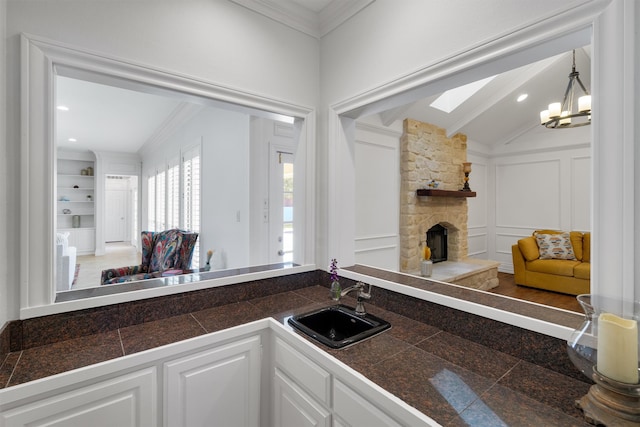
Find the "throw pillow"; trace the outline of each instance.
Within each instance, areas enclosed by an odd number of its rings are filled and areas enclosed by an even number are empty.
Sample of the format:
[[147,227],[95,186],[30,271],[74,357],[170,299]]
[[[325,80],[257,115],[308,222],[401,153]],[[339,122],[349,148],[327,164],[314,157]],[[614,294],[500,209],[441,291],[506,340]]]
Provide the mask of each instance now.
[[528,237],[518,240],[518,246],[521,252],[527,261],[533,261],[539,258],[539,250],[536,241],[533,237]]
[[575,256],[578,261],[583,261],[583,233],[576,231],[570,231],[570,238],[572,246]]
[[540,253],[540,259],[553,259],[576,260],[576,258],[571,243],[570,234],[566,232],[559,234],[535,234]]

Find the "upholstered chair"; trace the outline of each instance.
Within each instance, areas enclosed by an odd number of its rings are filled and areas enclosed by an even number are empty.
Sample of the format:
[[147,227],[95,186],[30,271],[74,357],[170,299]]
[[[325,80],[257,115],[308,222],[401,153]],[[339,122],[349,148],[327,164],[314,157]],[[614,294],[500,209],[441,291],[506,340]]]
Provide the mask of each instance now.
[[101,276],[101,285],[133,281],[159,277],[158,273],[171,269],[178,270],[189,270],[198,235],[198,233],[176,229],[171,229],[159,232],[143,231],[141,235],[142,256],[140,265],[103,270]]

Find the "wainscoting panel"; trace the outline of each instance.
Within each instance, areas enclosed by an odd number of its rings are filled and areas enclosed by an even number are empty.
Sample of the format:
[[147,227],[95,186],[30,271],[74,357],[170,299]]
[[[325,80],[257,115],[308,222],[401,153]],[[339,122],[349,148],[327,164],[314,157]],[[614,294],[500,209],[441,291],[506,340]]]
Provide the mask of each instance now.
[[394,271],[399,271],[399,253],[397,245],[396,246],[380,247],[374,247],[369,249],[355,250],[355,263],[363,265],[374,266],[382,269],[386,269]]
[[496,233],[496,243],[495,260],[502,262],[498,270],[501,272],[513,274],[514,270],[512,256],[512,245],[516,244],[519,239],[531,235],[530,230],[522,230],[522,233],[515,233],[511,232],[507,233]]
[[481,257],[481,255],[485,255],[488,250],[487,234],[484,227],[480,233],[475,232],[476,230],[469,229],[468,238],[468,256],[473,257]]
[[576,157],[571,159],[571,222],[573,230],[586,231],[590,231],[591,225],[590,209],[591,205],[591,157]]
[[473,159],[472,166],[472,170],[469,182],[471,189],[477,193],[477,197],[471,198],[467,198],[468,208],[468,226],[469,234],[471,234],[471,229],[482,228],[486,229],[488,221],[487,216],[488,211],[487,208],[488,193],[487,176],[487,169],[486,160],[470,156],[469,161]]
[[476,258],[489,258],[488,214],[488,202],[489,192],[487,159],[478,155],[468,154],[468,161],[472,162],[472,169],[469,182],[471,189],[477,193],[477,197],[467,199],[468,209],[468,256]]
[[355,220],[355,259],[357,263],[388,269],[398,270],[399,264],[399,180],[400,172],[398,146],[400,134],[371,125],[358,123],[356,127],[355,156],[356,173]]
[[561,223],[561,202],[560,198],[561,190],[561,177],[560,170],[561,164],[559,160],[548,160],[496,165],[496,227],[507,227],[526,228],[534,224],[540,227],[558,229]]

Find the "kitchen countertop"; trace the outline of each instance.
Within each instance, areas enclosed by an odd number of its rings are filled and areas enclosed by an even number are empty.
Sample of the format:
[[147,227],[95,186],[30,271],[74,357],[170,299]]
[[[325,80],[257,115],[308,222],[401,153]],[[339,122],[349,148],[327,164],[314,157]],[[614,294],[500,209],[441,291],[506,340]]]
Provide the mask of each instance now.
[[[390,322],[393,328],[372,338],[344,349],[331,349],[310,339],[312,343],[435,420],[445,426],[481,426],[498,425],[519,426],[588,426],[573,402],[588,392],[589,384],[464,339],[440,329],[365,303],[368,311]],[[8,387],[74,369],[271,316],[296,333],[286,322],[287,317],[332,304],[326,287],[313,286],[125,327],[106,332],[9,353],[0,366],[0,387]],[[341,302],[354,307],[356,301],[348,296]]]

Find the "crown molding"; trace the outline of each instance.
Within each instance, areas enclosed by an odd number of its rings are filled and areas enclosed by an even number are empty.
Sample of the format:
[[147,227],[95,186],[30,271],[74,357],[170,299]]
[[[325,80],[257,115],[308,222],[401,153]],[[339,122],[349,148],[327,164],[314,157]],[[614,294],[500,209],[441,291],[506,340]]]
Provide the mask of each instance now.
[[299,31],[319,39],[340,25],[363,9],[375,0],[358,0],[346,2],[333,0],[321,11],[317,13],[291,0],[230,0],[230,1]]
[[320,37],[324,36],[342,24],[365,8],[376,0],[360,0],[344,1],[332,0],[324,9],[319,12],[319,17]]

